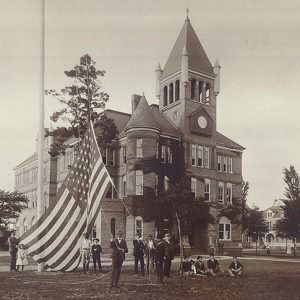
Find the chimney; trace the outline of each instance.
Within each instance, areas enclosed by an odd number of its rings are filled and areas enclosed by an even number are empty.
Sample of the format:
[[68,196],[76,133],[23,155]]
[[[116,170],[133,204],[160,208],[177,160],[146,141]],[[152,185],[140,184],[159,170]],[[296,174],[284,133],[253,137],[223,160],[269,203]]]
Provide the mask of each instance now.
[[214,72],[216,75],[216,77],[214,83],[214,90],[216,97],[219,94],[220,90],[220,71],[221,67],[219,63],[218,59],[217,59],[213,68]]
[[133,114],[140,101],[142,96],[135,94],[133,94],[131,98],[132,106],[132,114]]

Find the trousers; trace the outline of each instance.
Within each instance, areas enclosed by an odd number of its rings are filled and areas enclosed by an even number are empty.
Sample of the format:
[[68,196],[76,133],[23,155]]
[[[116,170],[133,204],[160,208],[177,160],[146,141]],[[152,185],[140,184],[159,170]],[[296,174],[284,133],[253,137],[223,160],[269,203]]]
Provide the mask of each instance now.
[[139,256],[137,255],[133,258],[135,258],[135,269],[134,267],[135,274],[138,274],[138,264],[140,261],[141,268],[141,272],[143,276],[145,274],[144,265],[144,256]]
[[112,259],[112,273],[111,282],[111,286],[118,286],[119,279],[122,267],[123,262],[123,258],[119,256],[116,256],[118,257]]

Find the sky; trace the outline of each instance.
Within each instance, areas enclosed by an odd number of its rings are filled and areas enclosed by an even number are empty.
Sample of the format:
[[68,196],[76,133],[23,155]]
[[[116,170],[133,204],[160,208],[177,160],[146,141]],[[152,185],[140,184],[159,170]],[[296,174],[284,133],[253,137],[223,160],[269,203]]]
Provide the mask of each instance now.
[[[243,155],[243,178],[251,184],[248,199],[249,205],[256,204],[262,209],[271,205],[275,199],[284,198],[283,168],[293,165],[300,171],[299,139],[300,127],[300,99],[299,95],[300,75],[300,2],[296,0],[212,0],[208,1],[176,0],[88,0],[46,0],[45,47],[45,88],[59,89],[71,83],[63,73],[77,64],[81,56],[87,53],[95,60],[99,69],[105,70],[106,74],[102,81],[103,90],[111,96],[107,108],[131,112],[131,95],[144,93],[149,103],[158,103],[155,94],[155,69],[159,61],[163,67],[184,23],[187,6],[192,24],[212,64],[218,57],[221,67],[221,91],[217,99],[217,130],[247,148]],[[41,13],[39,0],[11,1],[0,0],[0,53],[1,61],[0,84],[0,132],[1,136],[0,151],[0,189],[12,190],[14,186],[14,167],[34,152],[38,120],[38,102],[40,90],[41,32]],[[45,96],[45,125],[49,127],[49,115],[58,108],[57,99]]]

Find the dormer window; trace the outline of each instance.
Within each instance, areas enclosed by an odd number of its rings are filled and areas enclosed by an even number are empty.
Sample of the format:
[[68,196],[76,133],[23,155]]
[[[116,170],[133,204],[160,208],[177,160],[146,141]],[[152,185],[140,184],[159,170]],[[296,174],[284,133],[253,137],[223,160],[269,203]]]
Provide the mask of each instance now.
[[196,81],[197,80],[193,79],[191,81],[191,100],[195,100],[194,101],[196,100]]
[[170,83],[169,88],[169,104],[172,104],[174,101],[174,84],[172,83]]
[[180,81],[178,80],[176,80],[175,85],[175,101],[179,101],[180,97]]
[[163,105],[164,107],[168,105],[168,88],[169,87],[165,86],[163,92]]
[[267,214],[267,218],[272,218],[273,216],[273,212],[272,211],[268,211]]

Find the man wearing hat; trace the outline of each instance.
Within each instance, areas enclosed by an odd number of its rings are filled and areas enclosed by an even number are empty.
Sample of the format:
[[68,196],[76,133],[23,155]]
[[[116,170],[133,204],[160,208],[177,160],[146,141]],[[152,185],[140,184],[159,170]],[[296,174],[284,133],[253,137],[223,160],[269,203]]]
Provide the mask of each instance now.
[[174,258],[174,249],[172,244],[171,243],[171,237],[169,233],[166,233],[164,238],[165,254],[164,272],[164,276],[170,277],[171,263]]
[[165,248],[162,236],[158,235],[157,238],[156,243],[156,247],[154,257],[155,264],[157,276],[157,282],[158,284],[162,284],[163,282],[164,272],[163,267],[165,260]]
[[95,275],[96,274],[97,264],[100,272],[101,272],[101,256],[102,248],[100,244],[99,245],[99,240],[98,238],[94,238],[93,240],[92,251],[91,249],[93,262],[94,270]]
[[110,247],[112,250],[111,259],[112,257],[112,272],[111,287],[117,287],[118,285],[120,275],[123,262],[125,259],[125,255],[128,251],[127,245],[125,240],[121,237],[123,237],[123,233],[120,229],[117,234],[117,238],[115,240],[112,236],[111,240]]

